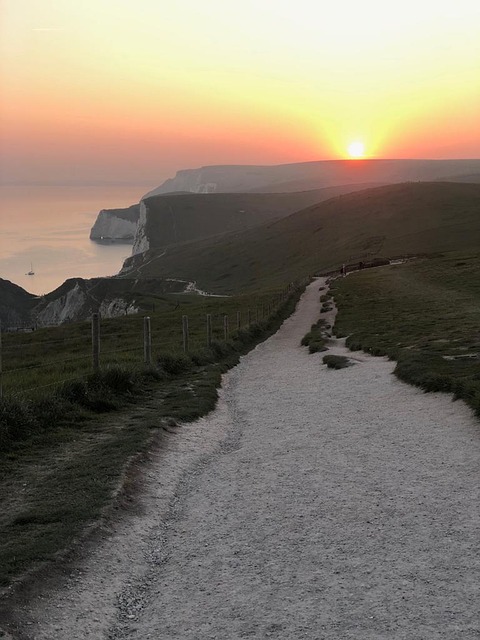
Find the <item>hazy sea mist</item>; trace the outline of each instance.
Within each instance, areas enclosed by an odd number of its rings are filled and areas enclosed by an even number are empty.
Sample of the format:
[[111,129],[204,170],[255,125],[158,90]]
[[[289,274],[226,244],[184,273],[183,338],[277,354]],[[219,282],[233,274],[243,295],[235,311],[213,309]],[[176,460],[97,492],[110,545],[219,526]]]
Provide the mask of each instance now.
[[[124,259],[131,254],[131,245],[125,244],[102,245],[89,240],[90,230],[100,209],[122,207],[136,203],[149,189],[145,186],[10,186],[0,185],[0,277],[11,281],[32,293],[39,295],[52,291],[66,279],[72,277],[89,277],[112,275],[118,272]],[[32,262],[35,276],[26,275]]]

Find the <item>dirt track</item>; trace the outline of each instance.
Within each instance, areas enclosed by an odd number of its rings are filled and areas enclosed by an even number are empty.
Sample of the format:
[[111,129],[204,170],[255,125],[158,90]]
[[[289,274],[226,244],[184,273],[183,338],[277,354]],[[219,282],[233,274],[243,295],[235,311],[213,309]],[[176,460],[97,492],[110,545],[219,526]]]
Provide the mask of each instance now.
[[[38,640],[83,638],[189,640],[260,638],[327,640],[467,639],[480,638],[480,542],[480,499],[479,491],[480,427],[464,404],[438,394],[427,395],[402,383],[392,376],[392,362],[355,353],[356,365],[340,371],[327,370],[321,363],[321,354],[310,357],[298,342],[319,314],[319,281],[309,287],[297,310],[277,334],[251,352],[227,375],[217,411],[170,436],[167,450],[157,453],[148,468],[139,512],[116,522],[84,562],[70,567],[57,590],[41,593],[19,613],[28,637]],[[330,352],[348,354],[340,343]]]

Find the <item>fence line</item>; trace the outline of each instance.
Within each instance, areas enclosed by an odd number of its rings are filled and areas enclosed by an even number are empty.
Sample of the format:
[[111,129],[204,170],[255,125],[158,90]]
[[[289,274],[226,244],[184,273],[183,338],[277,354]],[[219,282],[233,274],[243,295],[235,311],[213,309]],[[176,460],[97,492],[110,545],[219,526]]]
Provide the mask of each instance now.
[[[289,298],[292,290],[304,283],[295,285],[291,282],[277,294],[255,306],[253,312],[251,308],[233,310],[228,314],[218,312],[205,314],[203,322],[200,315],[196,315],[192,318],[185,314],[179,317],[181,328],[172,332],[172,324],[168,327],[152,327],[151,317],[147,316],[127,319],[138,321],[138,346],[127,346],[117,349],[113,346],[121,338],[135,339],[135,328],[130,332],[120,330],[117,334],[112,330],[112,326],[104,326],[98,313],[92,313],[89,341],[87,327],[84,334],[74,338],[67,336],[61,339],[35,341],[33,337],[36,333],[20,334],[28,336],[28,341],[19,345],[2,345],[2,328],[0,323],[0,399],[9,387],[9,375],[24,373],[22,378],[15,377],[10,383],[15,385],[15,392],[24,393],[56,386],[74,380],[83,380],[90,371],[96,372],[114,363],[121,364],[123,354],[138,352],[138,363],[150,367],[153,362],[153,347],[158,354],[162,349],[169,351],[188,353],[203,346],[211,347],[214,340],[226,342],[244,327],[248,327],[265,321],[278,312]],[[24,350],[41,348],[48,345],[60,345],[73,348],[74,344],[86,350],[83,354],[55,359],[53,353],[37,353],[27,356],[31,359],[45,358],[45,362],[22,366],[8,369],[8,361],[27,357]],[[90,359],[91,363],[78,369],[83,373],[78,376],[30,386],[28,382],[35,382],[27,373],[31,371],[41,383],[41,376],[51,378],[61,373],[62,365]],[[125,363],[132,367],[133,361],[129,356]],[[49,369],[48,373],[33,373],[42,369]],[[22,381],[27,387],[22,389]],[[9,354],[16,354],[16,358]]]
[[151,328],[151,324],[150,317],[145,317],[144,320],[144,363],[149,367],[152,363],[152,345]]

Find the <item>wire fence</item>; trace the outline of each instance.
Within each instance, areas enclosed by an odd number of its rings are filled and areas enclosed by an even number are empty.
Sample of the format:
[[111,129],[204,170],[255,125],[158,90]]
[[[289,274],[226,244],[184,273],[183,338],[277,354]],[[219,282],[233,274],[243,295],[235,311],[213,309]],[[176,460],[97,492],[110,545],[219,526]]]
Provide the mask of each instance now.
[[95,312],[89,322],[23,333],[2,333],[0,324],[0,397],[19,394],[33,394],[70,382],[84,380],[89,374],[117,366],[132,368],[154,367],[162,352],[176,355],[192,353],[199,350],[211,348],[214,343],[224,343],[238,336],[241,331],[269,320],[281,309],[299,283],[291,283],[281,291],[258,300],[248,306],[233,308],[231,302],[228,309],[213,309],[206,313],[199,313],[197,309],[190,313],[177,312],[174,317],[163,314],[109,319],[103,319]]

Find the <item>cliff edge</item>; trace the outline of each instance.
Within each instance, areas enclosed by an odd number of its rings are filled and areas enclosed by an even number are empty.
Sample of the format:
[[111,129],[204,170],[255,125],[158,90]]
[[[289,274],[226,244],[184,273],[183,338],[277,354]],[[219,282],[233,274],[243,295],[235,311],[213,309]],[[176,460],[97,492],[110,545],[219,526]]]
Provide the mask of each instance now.
[[126,208],[112,209],[104,209],[100,211],[90,233],[90,239],[97,241],[116,241],[133,242],[135,235],[140,212],[140,204],[135,204]]

